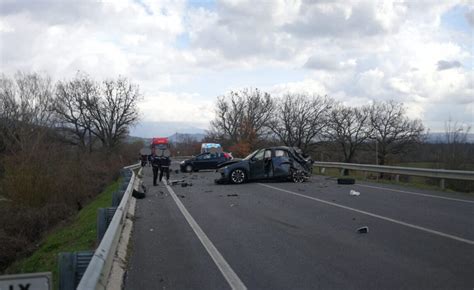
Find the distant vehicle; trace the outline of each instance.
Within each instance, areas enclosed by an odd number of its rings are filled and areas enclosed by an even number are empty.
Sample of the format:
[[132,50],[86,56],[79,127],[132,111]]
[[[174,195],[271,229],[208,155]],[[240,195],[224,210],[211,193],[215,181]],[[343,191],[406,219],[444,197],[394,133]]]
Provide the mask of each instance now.
[[212,152],[222,152],[222,147],[220,144],[216,143],[202,143],[201,148],[201,153]]
[[164,156],[169,157],[170,153],[169,148],[170,147],[168,138],[159,137],[157,138],[153,138],[150,145],[151,153],[152,154],[154,154],[158,156]]
[[301,154],[301,150],[297,148],[281,146],[282,147],[273,147],[261,149],[255,151],[242,160],[235,160],[223,163],[219,165],[219,170],[220,178],[215,180],[216,183],[229,183],[240,184],[248,181],[255,180],[275,179],[288,180],[295,182],[305,182],[311,175],[313,162],[310,158],[306,158]]
[[180,164],[180,170],[183,172],[189,172],[202,170],[207,169],[217,169],[219,165],[224,162],[228,161],[232,159],[232,155],[228,153],[217,153],[205,152],[194,157],[183,161]]

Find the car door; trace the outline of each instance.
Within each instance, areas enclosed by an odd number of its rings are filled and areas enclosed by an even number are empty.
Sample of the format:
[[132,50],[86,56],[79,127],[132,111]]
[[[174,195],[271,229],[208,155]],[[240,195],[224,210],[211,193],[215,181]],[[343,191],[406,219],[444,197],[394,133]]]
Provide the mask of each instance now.
[[289,174],[291,166],[291,162],[290,157],[288,151],[287,151],[283,149],[275,149],[274,153],[274,157],[272,158],[273,170],[273,176],[277,178],[282,177],[287,177]]
[[216,169],[217,167],[218,162],[219,164],[220,153],[210,153],[210,157],[205,164],[205,168],[203,169]]
[[268,161],[266,161],[265,156],[270,156],[271,159],[271,150],[269,149],[263,149],[259,151],[250,159],[249,163],[250,171],[250,178],[253,179],[262,179],[267,178],[266,170],[265,165]]
[[197,156],[196,157],[193,166],[193,168],[197,170],[206,169],[206,168],[208,165],[210,157],[210,153],[204,153]]
[[217,153],[215,165],[216,166],[211,169],[216,169],[219,164],[224,162],[228,160],[225,157],[224,153]]

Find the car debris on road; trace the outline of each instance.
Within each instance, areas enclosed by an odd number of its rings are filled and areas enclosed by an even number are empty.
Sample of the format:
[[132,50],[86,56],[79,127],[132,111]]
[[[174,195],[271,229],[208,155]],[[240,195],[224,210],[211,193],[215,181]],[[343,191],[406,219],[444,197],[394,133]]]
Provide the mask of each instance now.
[[357,232],[362,234],[363,233],[368,233],[369,231],[369,230],[368,226],[364,226],[359,228],[358,227]]
[[360,196],[360,192],[354,190],[350,190],[350,191],[349,195],[354,196]]

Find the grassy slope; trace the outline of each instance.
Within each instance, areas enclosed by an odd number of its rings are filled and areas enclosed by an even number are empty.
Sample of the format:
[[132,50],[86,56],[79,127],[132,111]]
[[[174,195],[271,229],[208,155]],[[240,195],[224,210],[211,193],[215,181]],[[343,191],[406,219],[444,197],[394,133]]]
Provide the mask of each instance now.
[[89,204],[80,211],[70,222],[56,229],[46,236],[41,243],[39,249],[34,252],[31,256],[16,262],[5,271],[9,273],[52,272],[55,288],[58,289],[57,270],[57,257],[60,252],[68,252],[94,250],[96,245],[96,223],[97,209],[101,207],[110,207],[112,200],[112,192],[118,189],[120,183],[120,179],[109,186]]

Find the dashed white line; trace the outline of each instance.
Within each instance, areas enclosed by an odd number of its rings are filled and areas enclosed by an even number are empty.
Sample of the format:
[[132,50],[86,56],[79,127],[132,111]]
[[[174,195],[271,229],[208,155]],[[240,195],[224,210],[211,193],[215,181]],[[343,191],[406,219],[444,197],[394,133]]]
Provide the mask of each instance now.
[[350,207],[336,203],[301,194],[269,185],[258,183],[262,186],[294,195],[308,199],[316,201],[329,205],[360,213],[397,224],[412,228],[433,234],[469,244],[474,246],[474,241],[472,240],[466,239],[456,236],[448,234],[427,228],[386,217],[376,214],[361,210]]
[[201,242],[228,283],[232,289],[247,289],[241,280],[237,275],[214,245],[194,219],[190,214],[182,203],[176,195],[172,188],[165,183],[167,189],[183,215]]
[[362,184],[354,184],[357,186],[365,187],[370,188],[387,190],[397,192],[426,197],[442,199],[454,201],[469,203],[474,203],[474,201],[470,200],[462,199],[447,197],[440,196],[427,194],[420,193],[408,191],[401,190],[374,186]]

